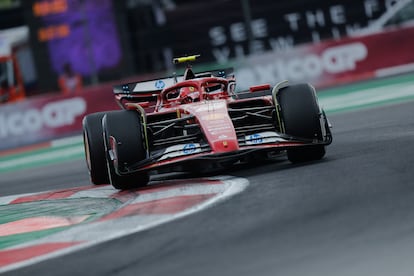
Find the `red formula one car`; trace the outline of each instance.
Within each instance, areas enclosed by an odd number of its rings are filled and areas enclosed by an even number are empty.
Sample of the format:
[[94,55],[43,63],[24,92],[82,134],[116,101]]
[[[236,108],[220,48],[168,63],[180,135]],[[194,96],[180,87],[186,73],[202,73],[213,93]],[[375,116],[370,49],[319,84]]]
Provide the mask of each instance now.
[[[201,171],[224,168],[246,160],[265,157],[271,154],[287,152],[287,158],[292,162],[302,162],[322,159],[325,154],[325,146],[333,142],[328,119],[318,103],[315,90],[310,84],[299,84],[291,85],[284,81],[272,87],[268,85],[251,86],[249,91],[235,92],[236,81],[230,70],[220,70],[195,74],[189,65],[183,76],[133,83],[114,87],[114,94],[122,110],[88,114],[83,121],[85,152],[91,180],[94,184],[111,183],[116,189],[128,189],[146,185],[149,180],[149,171],[180,171],[184,170]],[[174,59],[176,63],[194,61],[197,56]]]

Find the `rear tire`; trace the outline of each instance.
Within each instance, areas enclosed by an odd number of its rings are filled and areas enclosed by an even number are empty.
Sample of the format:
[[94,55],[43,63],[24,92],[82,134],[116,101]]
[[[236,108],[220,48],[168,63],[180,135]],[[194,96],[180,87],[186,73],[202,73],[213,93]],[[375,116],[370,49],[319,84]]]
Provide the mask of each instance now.
[[83,136],[86,162],[89,172],[91,182],[96,185],[105,184],[109,184],[109,177],[107,169],[105,152],[105,148],[103,136],[102,122],[102,118],[105,116],[106,112],[98,112],[100,113],[95,113],[85,116],[82,122],[83,128]]
[[[314,139],[323,140],[320,119],[320,110],[314,89],[308,84],[296,84],[281,89],[278,93],[278,99],[281,109],[281,114],[285,129],[286,134],[307,139]],[[322,159],[326,152],[324,145],[311,145],[296,148],[288,149],[287,152],[288,159],[293,163],[304,162]]]
[[143,160],[146,158],[146,154],[141,133],[142,129],[141,122],[138,113],[135,111],[120,110],[122,111],[116,111],[106,115],[103,119],[102,122],[104,132],[105,148],[108,171],[110,182],[116,189],[126,190],[144,186],[148,184],[149,180],[148,173],[144,172],[134,173],[123,175],[116,174],[115,164],[110,155],[109,150],[111,149],[110,140],[112,136],[117,144],[117,151],[116,151],[118,167],[121,171],[127,166]]

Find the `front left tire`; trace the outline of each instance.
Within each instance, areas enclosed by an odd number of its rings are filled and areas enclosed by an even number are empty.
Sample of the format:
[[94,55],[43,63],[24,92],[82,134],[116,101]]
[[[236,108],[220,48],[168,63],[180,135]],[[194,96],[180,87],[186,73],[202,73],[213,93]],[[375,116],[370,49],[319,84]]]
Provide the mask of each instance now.
[[103,117],[108,113],[105,112],[96,113],[90,114],[84,117],[82,122],[83,128],[83,133],[84,147],[87,167],[89,172],[91,182],[96,185],[107,184],[109,183],[109,177],[107,169],[105,152],[105,148],[103,136],[102,121]]
[[[142,161],[146,158],[146,153],[142,133],[142,125],[139,115],[136,111],[126,110],[121,110],[109,113],[103,117],[102,124],[104,135],[106,159],[109,178],[111,185],[117,189],[124,190],[142,187],[148,184],[149,180],[148,172],[140,172],[128,173],[125,171],[127,167],[135,163]],[[122,171],[126,174],[121,174]]]

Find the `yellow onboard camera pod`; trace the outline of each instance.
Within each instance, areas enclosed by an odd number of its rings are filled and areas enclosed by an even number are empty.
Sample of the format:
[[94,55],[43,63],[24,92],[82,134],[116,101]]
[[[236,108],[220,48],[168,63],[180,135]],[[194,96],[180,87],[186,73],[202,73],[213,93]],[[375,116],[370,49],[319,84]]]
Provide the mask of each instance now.
[[201,56],[199,55],[191,55],[193,56],[189,56],[176,58],[173,59],[173,63],[176,64],[181,63],[194,61],[199,57]]

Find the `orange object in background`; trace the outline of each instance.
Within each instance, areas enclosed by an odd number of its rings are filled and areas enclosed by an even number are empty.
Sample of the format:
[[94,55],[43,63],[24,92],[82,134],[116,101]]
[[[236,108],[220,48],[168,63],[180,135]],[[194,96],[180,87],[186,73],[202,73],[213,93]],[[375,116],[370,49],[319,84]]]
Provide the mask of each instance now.
[[81,75],[73,71],[72,66],[68,63],[66,63],[63,69],[63,73],[59,76],[58,83],[60,89],[64,95],[68,95],[73,94],[78,92],[82,89],[83,85],[83,83]]
[[0,56],[0,103],[6,103],[15,102],[26,98],[25,91],[21,74],[16,60],[14,56],[4,55],[6,56]]

